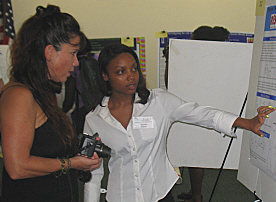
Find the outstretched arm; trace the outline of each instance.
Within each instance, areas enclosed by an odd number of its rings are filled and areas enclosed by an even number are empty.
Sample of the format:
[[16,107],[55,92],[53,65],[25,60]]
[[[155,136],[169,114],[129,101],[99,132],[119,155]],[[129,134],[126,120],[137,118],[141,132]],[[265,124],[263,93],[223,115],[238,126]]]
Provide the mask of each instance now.
[[263,137],[263,133],[260,130],[261,126],[263,125],[266,118],[268,118],[268,114],[276,110],[270,106],[262,106],[257,109],[258,113],[259,114],[251,119],[245,119],[240,117],[236,119],[237,120],[233,123],[233,127],[238,127],[243,128],[247,130],[249,130]]

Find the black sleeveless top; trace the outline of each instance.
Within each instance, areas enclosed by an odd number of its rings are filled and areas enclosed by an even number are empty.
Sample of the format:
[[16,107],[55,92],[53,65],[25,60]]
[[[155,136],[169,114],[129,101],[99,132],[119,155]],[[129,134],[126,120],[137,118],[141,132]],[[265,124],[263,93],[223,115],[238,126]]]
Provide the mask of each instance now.
[[[76,170],[72,169],[66,175],[62,174],[58,179],[53,173],[45,176],[23,179],[15,180],[11,179],[6,171],[4,166],[3,172],[2,183],[2,201],[7,202],[33,202],[37,201],[42,202],[63,202],[78,201],[78,181],[77,174]],[[35,129],[35,133],[33,143],[30,154],[34,156],[38,156],[48,158],[52,158],[63,157],[67,156],[65,147],[60,136],[56,132],[50,119],[48,118],[46,122],[41,126],[39,128]]]

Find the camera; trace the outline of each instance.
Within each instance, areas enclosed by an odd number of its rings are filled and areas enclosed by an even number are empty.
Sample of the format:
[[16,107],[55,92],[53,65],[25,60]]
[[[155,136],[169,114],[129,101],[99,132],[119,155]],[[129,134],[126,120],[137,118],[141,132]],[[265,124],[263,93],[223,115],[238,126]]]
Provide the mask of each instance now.
[[[95,138],[99,136],[98,133],[96,133],[92,136],[89,135],[84,133],[85,134],[79,134],[78,139],[79,143],[78,148],[78,153],[79,153],[84,156],[90,157],[94,156],[93,155],[95,151],[99,157],[106,158],[110,157],[111,149],[107,146],[100,141],[102,140],[98,140]],[[88,182],[91,178],[92,176],[90,171],[83,171],[79,170],[78,173],[79,180],[83,182]]]
[[110,157],[111,149],[107,146],[100,141],[102,140],[98,140],[95,138],[99,136],[98,133],[96,133],[92,136],[89,135],[84,133],[85,134],[80,134],[78,137],[79,142],[78,153],[85,156],[92,157],[95,151],[97,153],[100,158],[106,158]]

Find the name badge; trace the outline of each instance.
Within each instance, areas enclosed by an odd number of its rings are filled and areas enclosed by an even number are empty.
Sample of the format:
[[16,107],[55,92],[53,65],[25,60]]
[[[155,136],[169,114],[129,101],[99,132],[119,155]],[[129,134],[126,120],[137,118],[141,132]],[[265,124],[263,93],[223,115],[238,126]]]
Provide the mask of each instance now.
[[143,116],[145,117],[139,116],[141,117],[134,117],[132,118],[133,122],[133,129],[154,128],[153,119],[153,117],[149,116]]

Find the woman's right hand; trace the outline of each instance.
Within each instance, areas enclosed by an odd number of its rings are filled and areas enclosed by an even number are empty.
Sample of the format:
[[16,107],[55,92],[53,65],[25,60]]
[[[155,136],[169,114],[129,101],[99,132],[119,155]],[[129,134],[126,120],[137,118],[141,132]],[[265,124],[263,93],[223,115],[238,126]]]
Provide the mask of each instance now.
[[95,169],[99,167],[101,163],[102,159],[101,157],[100,159],[95,151],[94,154],[91,158],[89,158],[82,156],[77,156],[70,158],[71,164],[71,168],[78,169],[76,170],[90,171]]

